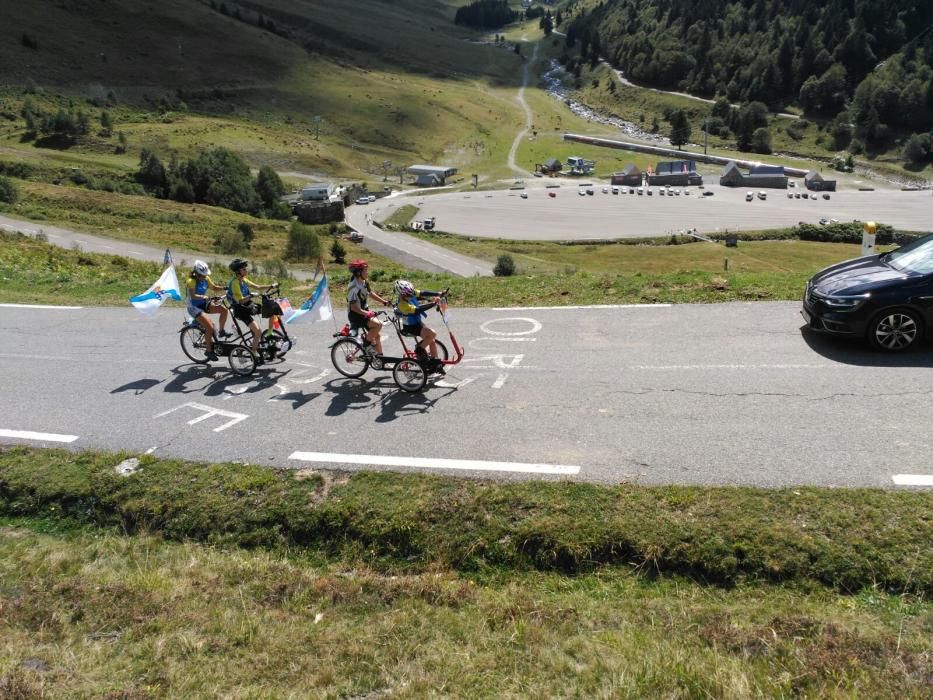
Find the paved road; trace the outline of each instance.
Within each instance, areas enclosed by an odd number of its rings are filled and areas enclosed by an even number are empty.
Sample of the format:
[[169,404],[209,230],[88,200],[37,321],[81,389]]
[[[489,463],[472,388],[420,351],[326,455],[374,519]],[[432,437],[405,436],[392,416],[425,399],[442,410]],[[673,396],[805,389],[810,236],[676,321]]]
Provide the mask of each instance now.
[[[889,359],[858,346],[801,335],[797,303],[732,304],[573,309],[453,310],[453,322],[468,357],[441,382],[416,395],[400,394],[386,373],[371,372],[361,381],[336,376],[326,352],[332,326],[296,325],[299,344],[283,364],[263,368],[251,379],[236,378],[222,365],[205,368],[187,363],[176,341],[181,309],[164,309],[152,320],[142,320],[132,309],[29,309],[0,307],[0,393],[8,409],[0,419],[0,441],[115,450],[206,460],[237,460],[290,467],[382,468],[439,467],[446,473],[493,478],[566,478],[603,483],[879,486],[894,487],[895,474],[933,475],[933,441],[930,437],[933,355],[927,350]],[[35,432],[75,438],[61,444]],[[421,466],[412,457],[428,458]]]
[[[438,230],[470,236],[527,240],[567,240],[608,239],[663,235],[690,228],[706,233],[728,230],[750,230],[794,226],[801,220],[815,224],[822,218],[850,221],[854,219],[880,221],[906,230],[933,231],[933,198],[930,191],[842,191],[831,194],[831,199],[788,199],[786,195],[801,189],[768,190],[767,200],[744,201],[747,190],[710,185],[705,186],[714,196],[702,197],[698,188],[690,188],[691,195],[675,197],[659,196],[656,187],[652,196],[602,194],[602,183],[592,179],[595,195],[579,197],[577,186],[547,191],[540,180],[526,182],[529,199],[521,199],[517,191],[447,193],[420,198],[420,217],[436,216]],[[548,191],[557,192],[556,198],[549,198]],[[402,199],[395,199],[396,206],[406,202]]]

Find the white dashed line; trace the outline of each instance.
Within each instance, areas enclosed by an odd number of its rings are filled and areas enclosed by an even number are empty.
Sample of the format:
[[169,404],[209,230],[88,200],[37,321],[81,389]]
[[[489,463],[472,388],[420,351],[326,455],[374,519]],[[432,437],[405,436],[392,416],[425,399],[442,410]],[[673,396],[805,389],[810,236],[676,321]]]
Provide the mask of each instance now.
[[78,310],[84,308],[79,306],[67,306],[45,305],[20,304],[12,303],[1,303],[0,307],[9,308],[47,309],[58,310]]
[[933,486],[933,475],[901,474],[897,474],[892,477],[895,485],[904,486]]
[[353,464],[367,466],[411,467],[430,469],[512,472],[546,474],[572,475],[579,474],[580,466],[485,461],[368,455],[304,452],[291,453],[289,459],[308,462],[336,464]]
[[36,432],[0,429],[0,437],[47,442],[55,442],[68,443],[76,441],[79,436]]

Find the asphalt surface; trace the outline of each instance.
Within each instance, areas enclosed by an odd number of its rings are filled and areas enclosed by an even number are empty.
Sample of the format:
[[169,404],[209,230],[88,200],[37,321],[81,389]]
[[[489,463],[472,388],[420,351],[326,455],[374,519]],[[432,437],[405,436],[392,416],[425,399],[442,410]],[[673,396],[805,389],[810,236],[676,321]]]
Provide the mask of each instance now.
[[[478,237],[524,240],[597,240],[664,235],[694,228],[700,233],[790,227],[802,222],[817,224],[821,218],[849,221],[879,221],[904,230],[933,231],[933,197],[931,191],[843,191],[830,193],[830,199],[788,199],[787,194],[807,191],[799,187],[786,190],[767,190],[767,200],[746,201],[747,189],[708,185],[702,190],[691,186],[689,196],[660,196],[655,186],[653,196],[603,193],[606,184],[595,179],[579,180],[593,185],[594,195],[579,196],[577,186],[563,186],[557,189],[545,190],[546,179],[525,180],[528,198],[520,198],[520,190],[461,192],[400,198],[378,203],[378,208],[386,210],[383,217],[402,204],[413,203],[419,207],[418,218],[436,217],[437,230]],[[704,191],[713,192],[713,196],[701,196]],[[557,193],[552,199],[547,192]]]
[[[141,453],[209,461],[227,460],[288,467],[408,469],[413,457],[428,459],[419,469],[482,478],[561,478],[604,483],[868,486],[895,488],[895,474],[933,475],[930,432],[933,361],[929,348],[902,356],[880,356],[859,345],[802,334],[798,303],[735,304],[565,309],[453,309],[451,324],[466,349],[466,359],[421,394],[404,394],[396,388],[389,373],[370,370],[362,380],[342,379],[333,369],[327,351],[334,325],[297,324],[291,328],[299,343],[283,363],[263,367],[251,378],[236,378],[222,362],[208,368],[188,362],[178,344],[181,308],[164,308],[150,321],[128,308],[47,309],[0,306],[0,390],[7,410],[0,419],[0,441]],[[65,444],[36,433],[72,436]],[[436,313],[428,321],[446,336]]]

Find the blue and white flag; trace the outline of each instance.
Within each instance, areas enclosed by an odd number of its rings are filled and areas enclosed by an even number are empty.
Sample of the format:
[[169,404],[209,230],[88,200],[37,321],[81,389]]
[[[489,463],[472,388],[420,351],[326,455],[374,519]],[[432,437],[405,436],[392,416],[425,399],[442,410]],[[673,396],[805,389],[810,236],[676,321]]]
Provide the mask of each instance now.
[[305,317],[309,320],[313,322],[330,320],[333,316],[333,311],[327,285],[326,273],[322,275],[310,297],[284,321],[288,324]]
[[166,299],[171,299],[175,301],[182,301],[179,285],[174,266],[174,264],[165,269],[159,279],[145,292],[129,299],[130,303],[145,316],[151,316],[159,309]]

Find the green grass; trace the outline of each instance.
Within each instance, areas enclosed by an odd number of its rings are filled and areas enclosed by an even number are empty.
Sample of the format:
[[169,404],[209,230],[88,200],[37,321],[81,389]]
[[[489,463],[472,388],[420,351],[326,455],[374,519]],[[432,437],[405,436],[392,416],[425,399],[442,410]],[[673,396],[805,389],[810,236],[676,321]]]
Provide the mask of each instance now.
[[[544,242],[471,241],[442,234],[423,234],[428,241],[439,242],[461,252],[494,261],[500,254],[512,254],[520,273],[511,277],[482,277],[464,278],[408,270],[347,240],[342,241],[349,259],[364,257],[370,262],[370,278],[376,291],[387,294],[393,280],[404,276],[422,288],[435,289],[452,288],[452,304],[472,307],[523,305],[527,306],[602,303],[699,303],[744,300],[797,300],[807,278],[823,266],[857,255],[857,245],[795,241],[742,241],[737,249],[706,243],[673,246],[604,244],[566,246]],[[63,296],[79,297],[84,305],[120,305],[149,286],[158,276],[160,266],[111,255],[93,254],[58,247],[24,235],[0,232],[0,301],[20,303],[60,303]],[[343,299],[347,280],[342,267],[330,263],[329,277],[332,299]],[[285,279],[282,291],[295,300],[310,292],[310,284]],[[208,257],[208,262],[223,273],[228,256]],[[259,265],[276,269],[267,263],[278,258],[259,256]],[[271,246],[255,245],[249,259],[256,261],[256,253]],[[177,260],[180,277],[191,261]],[[329,236],[321,230],[323,249],[329,249]],[[729,272],[723,271],[723,257],[729,257]]]
[[161,533],[165,537],[253,547],[296,547],[362,561],[387,571],[411,571],[439,566],[465,572],[533,570],[579,573],[617,566],[650,573],[682,575],[728,587],[747,581],[814,583],[852,593],[868,588],[925,595],[933,591],[933,542],[930,531],[933,497],[930,493],[806,488],[772,490],[747,488],[603,486],[554,482],[493,483],[468,481],[417,474],[302,472],[233,464],[197,464],[141,456],[139,469],[130,477],[117,476],[113,467],[127,455],[7,447],[0,454],[0,515],[37,518],[62,517],[75,523]]
[[388,217],[380,222],[387,227],[406,228],[418,213],[419,209],[414,205],[407,204],[399,207],[392,212]]
[[357,561],[309,557],[298,551],[241,550],[167,541],[156,535],[125,536],[106,530],[61,527],[42,519],[0,519],[0,695],[10,698],[288,697],[505,698],[588,697],[824,697],[921,698],[928,687],[931,605],[916,597],[869,590],[852,597],[825,590],[750,584],[720,590],[679,578],[639,575],[617,568],[571,577],[549,572],[504,572],[495,576],[470,576],[443,568],[401,573],[384,572]]
[[876,698],[922,697],[930,681],[929,642],[933,609],[926,599],[933,588],[932,494],[873,490],[599,486],[556,482],[494,483],[415,475],[277,470],[248,465],[188,463],[142,456],[136,473],[119,477],[113,467],[128,455],[18,448],[0,450],[0,693],[5,697],[359,697],[378,692],[398,697],[496,697],[730,697],[859,695]]

